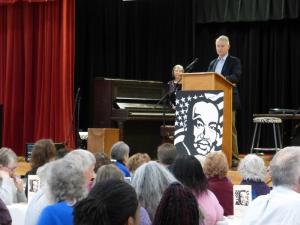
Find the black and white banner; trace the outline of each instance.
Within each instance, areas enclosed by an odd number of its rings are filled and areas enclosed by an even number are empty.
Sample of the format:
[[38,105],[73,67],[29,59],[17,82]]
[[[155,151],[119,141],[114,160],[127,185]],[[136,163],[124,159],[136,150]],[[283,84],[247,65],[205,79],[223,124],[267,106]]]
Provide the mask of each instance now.
[[220,151],[222,146],[223,126],[224,91],[178,91],[176,95],[176,103],[175,138],[174,143],[176,146],[177,151],[179,155],[185,154],[194,155],[200,155],[204,156],[212,151]]

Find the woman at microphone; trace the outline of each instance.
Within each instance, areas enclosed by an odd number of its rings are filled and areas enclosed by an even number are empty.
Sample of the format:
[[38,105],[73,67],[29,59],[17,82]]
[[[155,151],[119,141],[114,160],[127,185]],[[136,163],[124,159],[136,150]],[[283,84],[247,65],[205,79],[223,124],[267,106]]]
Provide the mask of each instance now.
[[175,110],[176,91],[181,90],[181,74],[184,73],[184,69],[183,66],[179,65],[175,65],[172,70],[172,80],[168,82],[168,87],[169,99],[169,103],[171,107]]

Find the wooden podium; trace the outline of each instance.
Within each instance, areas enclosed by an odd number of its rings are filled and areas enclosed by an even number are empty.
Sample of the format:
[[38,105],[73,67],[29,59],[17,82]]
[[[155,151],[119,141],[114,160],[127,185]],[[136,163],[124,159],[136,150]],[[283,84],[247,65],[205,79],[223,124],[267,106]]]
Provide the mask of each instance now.
[[119,138],[120,134],[120,133],[119,129],[113,128],[88,128],[88,139],[87,150],[88,150],[94,153],[104,152],[106,154],[110,157],[111,149],[112,145],[121,139]]
[[212,72],[203,72],[199,73],[183,73],[182,78],[182,91],[201,90],[220,90],[224,91],[224,107],[223,130],[222,149],[226,156],[227,157],[229,166],[231,167],[232,155],[232,90],[233,84],[225,79],[224,77],[216,73]]

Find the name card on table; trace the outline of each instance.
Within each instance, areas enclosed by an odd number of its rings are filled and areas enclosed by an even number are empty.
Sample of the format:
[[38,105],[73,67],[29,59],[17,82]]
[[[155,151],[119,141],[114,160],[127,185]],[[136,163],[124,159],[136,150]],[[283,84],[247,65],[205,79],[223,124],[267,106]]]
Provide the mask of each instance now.
[[234,185],[233,188],[233,193],[234,215],[236,217],[242,217],[249,205],[252,200],[252,190],[251,185]]

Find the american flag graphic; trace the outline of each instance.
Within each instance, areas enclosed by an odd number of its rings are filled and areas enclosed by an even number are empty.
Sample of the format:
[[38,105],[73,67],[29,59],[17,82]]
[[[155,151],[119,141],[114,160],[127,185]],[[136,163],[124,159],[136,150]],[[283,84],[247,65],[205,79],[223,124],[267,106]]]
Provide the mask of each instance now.
[[185,139],[188,129],[193,129],[193,127],[188,127],[189,122],[188,121],[192,119],[187,115],[190,115],[189,110],[193,110],[193,106],[198,102],[207,101],[215,105],[218,110],[219,119],[219,123],[217,124],[218,132],[216,143],[214,150],[216,151],[221,150],[223,131],[223,118],[224,96],[224,91],[214,91],[216,90],[211,91],[178,91],[176,94],[176,101],[175,124],[175,136],[174,143],[178,149],[177,143],[183,143]]

